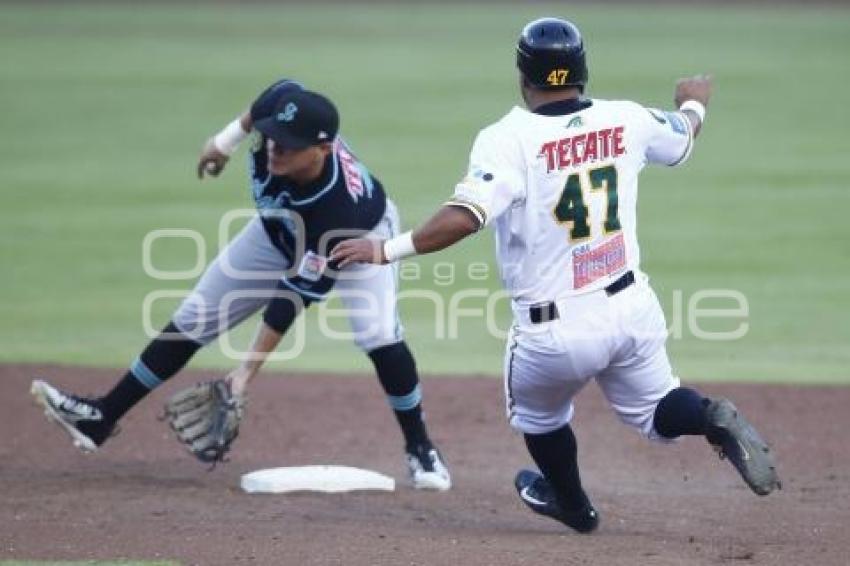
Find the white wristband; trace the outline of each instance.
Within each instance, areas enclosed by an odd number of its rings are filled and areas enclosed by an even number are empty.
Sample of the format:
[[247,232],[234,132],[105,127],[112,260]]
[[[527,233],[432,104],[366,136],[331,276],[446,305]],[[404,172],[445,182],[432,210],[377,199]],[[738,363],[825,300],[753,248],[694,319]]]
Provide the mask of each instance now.
[[413,241],[411,230],[384,242],[383,249],[384,255],[387,261],[391,263],[417,254]]
[[706,110],[705,106],[701,102],[694,100],[688,100],[683,102],[679,108],[680,111],[690,110],[697,114],[701,123],[705,121]]
[[218,151],[228,156],[232,155],[240,144],[249,134],[242,128],[240,119],[238,118],[230,123],[213,138],[213,143]]

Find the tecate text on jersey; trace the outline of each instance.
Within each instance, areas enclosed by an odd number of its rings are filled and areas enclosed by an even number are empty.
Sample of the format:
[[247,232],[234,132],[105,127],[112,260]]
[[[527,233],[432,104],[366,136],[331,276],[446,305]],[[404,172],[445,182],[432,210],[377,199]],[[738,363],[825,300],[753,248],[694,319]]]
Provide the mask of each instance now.
[[590,161],[603,160],[612,157],[617,157],[625,153],[624,142],[624,125],[613,128],[602,129],[546,142],[541,146],[540,155],[545,156],[547,164],[547,172],[557,169],[563,169],[571,166],[575,167]]

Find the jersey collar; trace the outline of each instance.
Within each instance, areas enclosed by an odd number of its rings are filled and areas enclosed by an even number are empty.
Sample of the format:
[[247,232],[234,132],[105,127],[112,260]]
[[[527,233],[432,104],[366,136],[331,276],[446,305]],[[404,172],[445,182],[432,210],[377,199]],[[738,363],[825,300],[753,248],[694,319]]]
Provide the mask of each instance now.
[[552,102],[539,106],[532,111],[533,113],[548,116],[557,116],[566,115],[586,109],[592,105],[592,99],[576,98],[571,98]]
[[[285,176],[275,176],[269,173],[264,181],[252,181],[255,199],[259,199],[273,179],[278,179],[280,193],[288,206],[303,206],[313,203],[334,188],[339,176],[339,162],[336,147],[326,159],[325,165],[321,174],[316,180],[303,187],[295,185],[293,181]],[[254,174],[254,160],[248,160],[252,170],[251,175],[253,180]]]

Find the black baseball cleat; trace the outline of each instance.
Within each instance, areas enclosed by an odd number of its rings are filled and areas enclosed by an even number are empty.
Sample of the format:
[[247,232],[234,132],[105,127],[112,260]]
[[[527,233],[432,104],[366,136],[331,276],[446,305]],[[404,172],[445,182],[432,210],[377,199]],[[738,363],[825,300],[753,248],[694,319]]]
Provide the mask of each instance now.
[[33,380],[30,392],[38,405],[42,407],[48,420],[57,424],[72,438],[74,446],[85,452],[95,452],[113,433],[116,429],[115,425],[106,421],[97,402],[92,400],[82,398],[62,392],[42,380]]
[[707,431],[705,436],[710,444],[717,450],[721,457],[730,461],[754,493],[764,496],[770,493],[776,488],[782,488],[777,474],[775,458],[770,448],[750,423],[745,419],[734,405],[727,398],[710,401],[706,408]]
[[530,470],[521,470],[515,477],[515,487],[521,500],[536,513],[552,518],[581,533],[589,533],[595,530],[599,524],[599,515],[585,495],[586,505],[580,509],[568,511],[562,509],[556,501],[554,492],[547,480],[540,473]]

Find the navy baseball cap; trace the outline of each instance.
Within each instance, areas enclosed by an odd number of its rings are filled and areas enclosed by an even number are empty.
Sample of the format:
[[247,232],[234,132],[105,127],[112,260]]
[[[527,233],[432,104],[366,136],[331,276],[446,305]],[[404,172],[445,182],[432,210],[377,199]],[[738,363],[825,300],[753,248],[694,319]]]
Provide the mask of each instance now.
[[311,91],[294,89],[283,92],[270,115],[254,123],[254,128],[283,148],[288,149],[303,149],[310,146],[333,141],[336,137],[339,127],[339,116],[336,108],[332,102],[321,94]]

